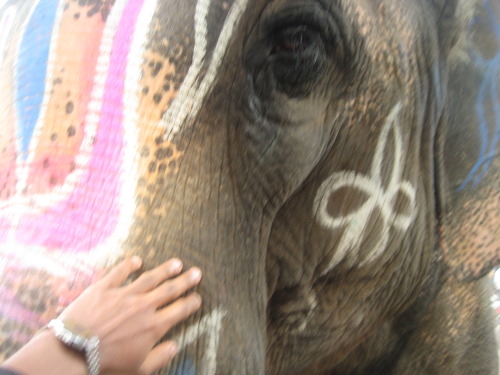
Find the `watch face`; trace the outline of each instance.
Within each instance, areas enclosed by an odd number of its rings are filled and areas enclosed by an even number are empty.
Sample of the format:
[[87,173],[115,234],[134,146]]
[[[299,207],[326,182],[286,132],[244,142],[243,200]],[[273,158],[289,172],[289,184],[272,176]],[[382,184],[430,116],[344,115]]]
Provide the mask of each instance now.
[[68,330],[84,339],[91,339],[93,336],[92,332],[89,331],[69,320],[64,320],[64,327]]

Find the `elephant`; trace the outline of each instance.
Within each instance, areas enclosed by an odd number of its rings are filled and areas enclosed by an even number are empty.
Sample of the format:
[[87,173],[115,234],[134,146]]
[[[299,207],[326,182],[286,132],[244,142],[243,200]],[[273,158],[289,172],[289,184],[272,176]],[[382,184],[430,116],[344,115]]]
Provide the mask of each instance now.
[[500,4],[491,0],[0,0],[0,125],[0,357],[9,356],[116,261],[127,255],[141,255],[146,270],[175,255],[205,272],[198,290],[204,301],[200,312],[168,334],[179,342],[180,354],[161,374],[344,375],[379,374],[498,374],[498,363],[487,275],[500,261],[499,242]]

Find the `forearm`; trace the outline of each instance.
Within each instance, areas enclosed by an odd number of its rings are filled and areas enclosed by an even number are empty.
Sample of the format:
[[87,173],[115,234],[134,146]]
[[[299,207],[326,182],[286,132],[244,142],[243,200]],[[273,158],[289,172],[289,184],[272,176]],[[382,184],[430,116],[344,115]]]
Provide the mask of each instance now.
[[80,354],[68,348],[57,339],[49,330],[45,330],[37,335],[24,347],[5,362],[1,366],[16,371],[23,375],[37,375],[41,374],[52,375],[87,375],[87,368],[85,358]]

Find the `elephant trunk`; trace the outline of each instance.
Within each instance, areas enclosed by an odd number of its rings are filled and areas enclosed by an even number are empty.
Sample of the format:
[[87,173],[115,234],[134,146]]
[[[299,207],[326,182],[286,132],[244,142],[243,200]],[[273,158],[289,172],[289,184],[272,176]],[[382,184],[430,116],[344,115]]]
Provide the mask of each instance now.
[[[263,215],[251,209],[239,198],[234,185],[227,149],[222,147],[226,142],[223,130],[197,124],[196,131],[186,133],[173,141],[161,139],[156,142],[156,149],[150,151],[151,159],[147,164],[161,166],[161,157],[170,150],[179,150],[179,156],[176,160],[176,168],[153,179],[148,175],[149,180],[138,187],[136,216],[127,243],[129,252],[142,255],[146,269],[173,256],[181,258],[186,266],[198,265],[204,272],[204,277],[198,291],[203,299],[202,310],[173,334],[182,350],[172,366],[177,371],[163,373],[186,374],[262,374],[265,355],[265,266],[265,245],[267,238],[256,235],[269,230],[264,228]],[[203,140],[210,139],[210,145]]]

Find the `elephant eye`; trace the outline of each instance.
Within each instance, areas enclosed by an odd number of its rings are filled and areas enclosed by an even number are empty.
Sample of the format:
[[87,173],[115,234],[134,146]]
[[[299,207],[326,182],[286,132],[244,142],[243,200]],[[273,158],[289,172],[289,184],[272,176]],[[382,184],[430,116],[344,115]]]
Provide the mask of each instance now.
[[313,42],[310,32],[309,33],[306,26],[302,26],[300,27],[295,27],[287,28],[278,33],[275,38],[273,47],[272,54],[275,54],[281,52],[289,52],[294,53],[303,52],[310,47]]
[[311,27],[304,25],[287,26],[272,33],[270,56],[274,75],[277,81],[277,88],[291,96],[299,96],[307,94],[308,90],[318,77],[324,62],[326,54],[323,39],[320,33]]

